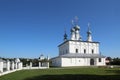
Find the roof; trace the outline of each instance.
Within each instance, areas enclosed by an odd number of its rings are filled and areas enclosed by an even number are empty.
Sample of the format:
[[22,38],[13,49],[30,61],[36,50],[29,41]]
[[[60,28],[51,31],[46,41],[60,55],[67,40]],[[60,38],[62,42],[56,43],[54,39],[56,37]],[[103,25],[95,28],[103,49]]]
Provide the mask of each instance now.
[[74,40],[68,40],[64,42],[59,45],[58,46],[58,47],[66,43],[67,42],[72,41],[77,42],[81,42],[92,43],[99,43],[101,42],[97,42],[93,41],[93,42],[86,41]]
[[[74,54],[76,53],[69,53],[71,54],[67,54],[58,56],[58,57],[63,58],[104,58],[106,57],[100,54],[84,54],[80,53]],[[57,57],[56,56],[56,58],[57,58]]]

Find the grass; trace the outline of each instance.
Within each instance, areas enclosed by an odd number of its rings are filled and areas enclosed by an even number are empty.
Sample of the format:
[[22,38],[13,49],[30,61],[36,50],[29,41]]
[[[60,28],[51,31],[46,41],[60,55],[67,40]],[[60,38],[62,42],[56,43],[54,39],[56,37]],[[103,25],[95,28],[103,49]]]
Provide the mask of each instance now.
[[120,69],[118,68],[111,69],[109,68],[51,68],[49,69],[30,70],[23,70],[14,72],[0,77],[0,80],[120,80]]

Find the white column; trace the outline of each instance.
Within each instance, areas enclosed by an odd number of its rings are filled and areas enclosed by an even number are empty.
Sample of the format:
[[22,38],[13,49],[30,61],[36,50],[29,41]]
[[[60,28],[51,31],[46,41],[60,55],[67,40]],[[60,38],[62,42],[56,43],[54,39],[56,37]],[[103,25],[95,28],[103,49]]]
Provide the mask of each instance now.
[[39,62],[39,67],[41,67],[41,62]]
[[14,61],[12,61],[11,64],[11,69],[14,70]]
[[23,63],[21,61],[20,63],[20,69],[24,68],[23,67]]
[[19,62],[18,65],[18,69],[22,69],[22,62]]
[[0,61],[0,72],[3,72],[3,63],[4,62]]
[[20,67],[20,62],[18,62],[17,65],[17,69],[21,68]]
[[30,69],[32,66],[32,62],[30,62]]
[[49,69],[49,62],[47,62],[47,66]]
[[47,55],[47,61],[48,59],[47,66],[49,69],[49,57]]
[[11,61],[7,60],[7,66],[6,64],[7,68],[7,71],[11,70],[10,69],[10,62]]

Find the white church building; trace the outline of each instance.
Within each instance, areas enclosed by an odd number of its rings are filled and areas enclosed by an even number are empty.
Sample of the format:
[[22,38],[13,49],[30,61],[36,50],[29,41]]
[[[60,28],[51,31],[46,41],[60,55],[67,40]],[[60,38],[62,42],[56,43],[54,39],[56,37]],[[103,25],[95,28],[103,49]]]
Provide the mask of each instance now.
[[58,46],[59,48],[59,56],[55,57],[51,59],[52,63],[52,66],[64,67],[77,66],[105,66],[105,56],[101,55],[99,48],[99,42],[93,41],[92,38],[91,32],[89,27],[91,26],[89,25],[88,24],[87,39],[88,40],[84,41],[82,39],[80,33],[80,26],[77,24],[73,24],[73,26],[71,30],[71,38],[69,39],[67,39],[67,35],[65,31],[64,38],[64,42],[62,43]]

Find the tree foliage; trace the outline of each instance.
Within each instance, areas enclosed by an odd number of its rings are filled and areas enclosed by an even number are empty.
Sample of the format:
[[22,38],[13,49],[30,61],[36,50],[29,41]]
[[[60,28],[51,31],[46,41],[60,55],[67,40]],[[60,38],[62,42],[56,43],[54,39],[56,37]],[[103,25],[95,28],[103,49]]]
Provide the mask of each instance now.
[[116,57],[118,58],[113,58],[111,62],[110,61],[111,65],[120,65],[120,58]]

